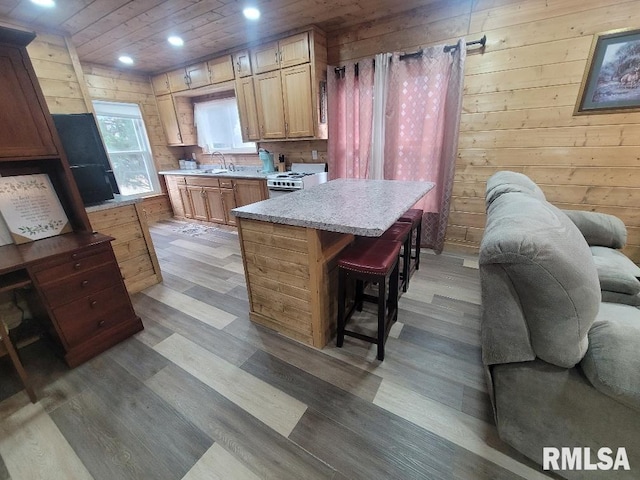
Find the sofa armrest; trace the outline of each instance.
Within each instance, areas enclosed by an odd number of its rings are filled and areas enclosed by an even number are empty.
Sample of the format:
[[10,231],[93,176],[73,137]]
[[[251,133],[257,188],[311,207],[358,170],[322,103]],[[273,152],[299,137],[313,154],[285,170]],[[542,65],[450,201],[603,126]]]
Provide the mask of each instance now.
[[612,215],[588,211],[570,210],[562,210],[572,221],[578,228],[590,246],[602,246],[619,249],[625,246],[627,238],[627,231],[625,225],[619,218]]

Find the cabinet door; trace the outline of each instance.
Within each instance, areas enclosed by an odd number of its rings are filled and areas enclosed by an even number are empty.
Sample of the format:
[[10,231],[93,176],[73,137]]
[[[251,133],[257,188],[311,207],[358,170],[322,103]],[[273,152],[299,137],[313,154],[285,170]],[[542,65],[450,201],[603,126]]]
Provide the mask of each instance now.
[[174,216],[180,217],[184,217],[185,213],[183,203],[178,184],[178,177],[170,175],[164,176],[167,187],[167,190],[172,209],[174,213]]
[[257,74],[272,71],[280,68],[278,42],[273,42],[252,49],[252,65],[254,74]]
[[163,95],[156,98],[160,118],[165,134],[168,145],[180,145],[183,143],[178,124],[178,120],[172,95]]
[[208,220],[208,216],[206,195],[204,187],[199,187],[187,186],[189,197],[191,201],[192,211],[192,218],[199,220],[206,221]]
[[235,196],[236,206],[240,207],[246,205],[268,199],[268,194],[266,186],[266,181],[262,180],[244,179],[234,179],[235,189]]
[[186,68],[186,72],[188,80],[188,85],[190,89],[206,86],[211,84],[208,66],[206,61],[205,62],[190,66]]
[[173,93],[188,90],[189,87],[188,82],[188,78],[186,74],[186,69],[182,68],[167,73],[168,80],[171,92]]
[[171,93],[167,75],[166,73],[164,73],[155,76],[151,79],[155,95],[162,95],[166,94]]
[[16,157],[54,155],[58,152],[47,120],[48,110],[43,98],[33,84],[25,65],[30,65],[30,60],[26,54],[24,60],[20,49],[7,46],[0,46],[0,83],[2,90],[0,97],[0,157]]
[[256,100],[260,130],[260,138],[265,139],[277,139],[286,137],[281,84],[280,71],[275,71],[254,76],[256,95]]
[[227,188],[221,188],[222,201],[224,210],[225,219],[227,224],[232,225],[236,225],[235,218],[231,213],[231,210],[236,207],[235,193],[233,189]]
[[248,77],[236,80],[236,97],[238,104],[239,117],[241,126],[243,141],[247,142],[257,140],[260,138],[258,118],[253,78]]
[[197,139],[194,122],[194,109],[192,100],[190,97],[182,96],[175,96],[173,97],[179,130],[183,145],[197,145]]
[[207,187],[204,189],[208,210],[208,216],[207,220],[212,222],[225,224],[225,211],[221,192],[221,188],[211,188]]
[[279,53],[280,67],[283,68],[310,62],[309,38],[307,32],[305,32],[279,41]]
[[183,185],[179,185],[178,187],[184,210],[184,217],[189,218],[193,218],[193,210],[189,193],[187,186]]
[[314,136],[313,105],[311,94],[311,78],[310,65],[303,65],[298,67],[292,67],[281,70],[282,78],[282,87],[284,102],[284,108],[285,128],[288,138],[307,137]]
[[234,80],[235,76],[234,72],[233,61],[231,55],[226,55],[226,56],[207,61],[209,67],[211,82],[213,84]]
[[248,50],[244,50],[233,55],[234,66],[237,77],[244,77],[248,76],[252,74],[251,64],[249,52]]

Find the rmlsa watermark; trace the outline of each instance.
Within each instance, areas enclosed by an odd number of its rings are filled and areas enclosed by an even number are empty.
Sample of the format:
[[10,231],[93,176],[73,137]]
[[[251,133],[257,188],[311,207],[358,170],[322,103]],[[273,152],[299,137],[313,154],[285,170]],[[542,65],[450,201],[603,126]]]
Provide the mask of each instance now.
[[564,447],[560,448],[552,447],[543,447],[543,470],[630,470],[630,467],[625,447],[620,447],[614,452],[610,447],[604,447],[600,448],[594,453],[590,447]]

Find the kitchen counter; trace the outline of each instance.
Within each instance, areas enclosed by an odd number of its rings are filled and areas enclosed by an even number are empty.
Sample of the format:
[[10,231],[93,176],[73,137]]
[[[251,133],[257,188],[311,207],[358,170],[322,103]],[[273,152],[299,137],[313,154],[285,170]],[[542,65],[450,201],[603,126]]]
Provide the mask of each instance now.
[[365,236],[380,236],[404,213],[433,188],[435,184],[428,182],[377,180],[338,179],[282,196],[231,210],[236,217],[342,233]]
[[161,175],[196,176],[231,178],[260,179],[266,179],[268,174],[260,172],[258,167],[245,170],[234,171],[230,171],[223,173],[205,173],[205,170],[213,169],[213,167],[209,168],[197,169],[182,169],[162,171],[158,173]]
[[431,183],[418,182],[339,179],[268,200],[233,209],[238,229],[250,307],[250,319],[289,337],[318,348],[324,347],[334,334],[336,327],[337,303],[337,261],[342,250],[352,243],[355,235],[379,236],[419,200],[435,186]]

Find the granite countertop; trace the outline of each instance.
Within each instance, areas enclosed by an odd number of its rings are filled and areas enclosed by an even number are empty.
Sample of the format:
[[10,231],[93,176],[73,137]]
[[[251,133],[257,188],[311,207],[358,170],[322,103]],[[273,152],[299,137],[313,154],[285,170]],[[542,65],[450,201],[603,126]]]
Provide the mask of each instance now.
[[252,168],[243,167],[243,170],[230,171],[223,173],[205,173],[205,170],[213,169],[219,167],[206,166],[206,168],[198,169],[185,169],[169,170],[158,172],[161,175],[174,175],[187,176],[212,177],[235,178],[267,179],[266,178],[268,174],[260,172],[260,167],[250,167]]
[[141,202],[143,198],[139,196],[127,196],[118,194],[114,194],[114,198],[110,200],[107,200],[99,204],[87,206],[85,209],[88,213],[104,210],[130,205]]
[[338,179],[312,187],[231,210],[236,217],[311,228],[329,231],[365,236],[380,236],[399,218],[429,191],[434,188],[435,184],[428,182],[378,180]]

